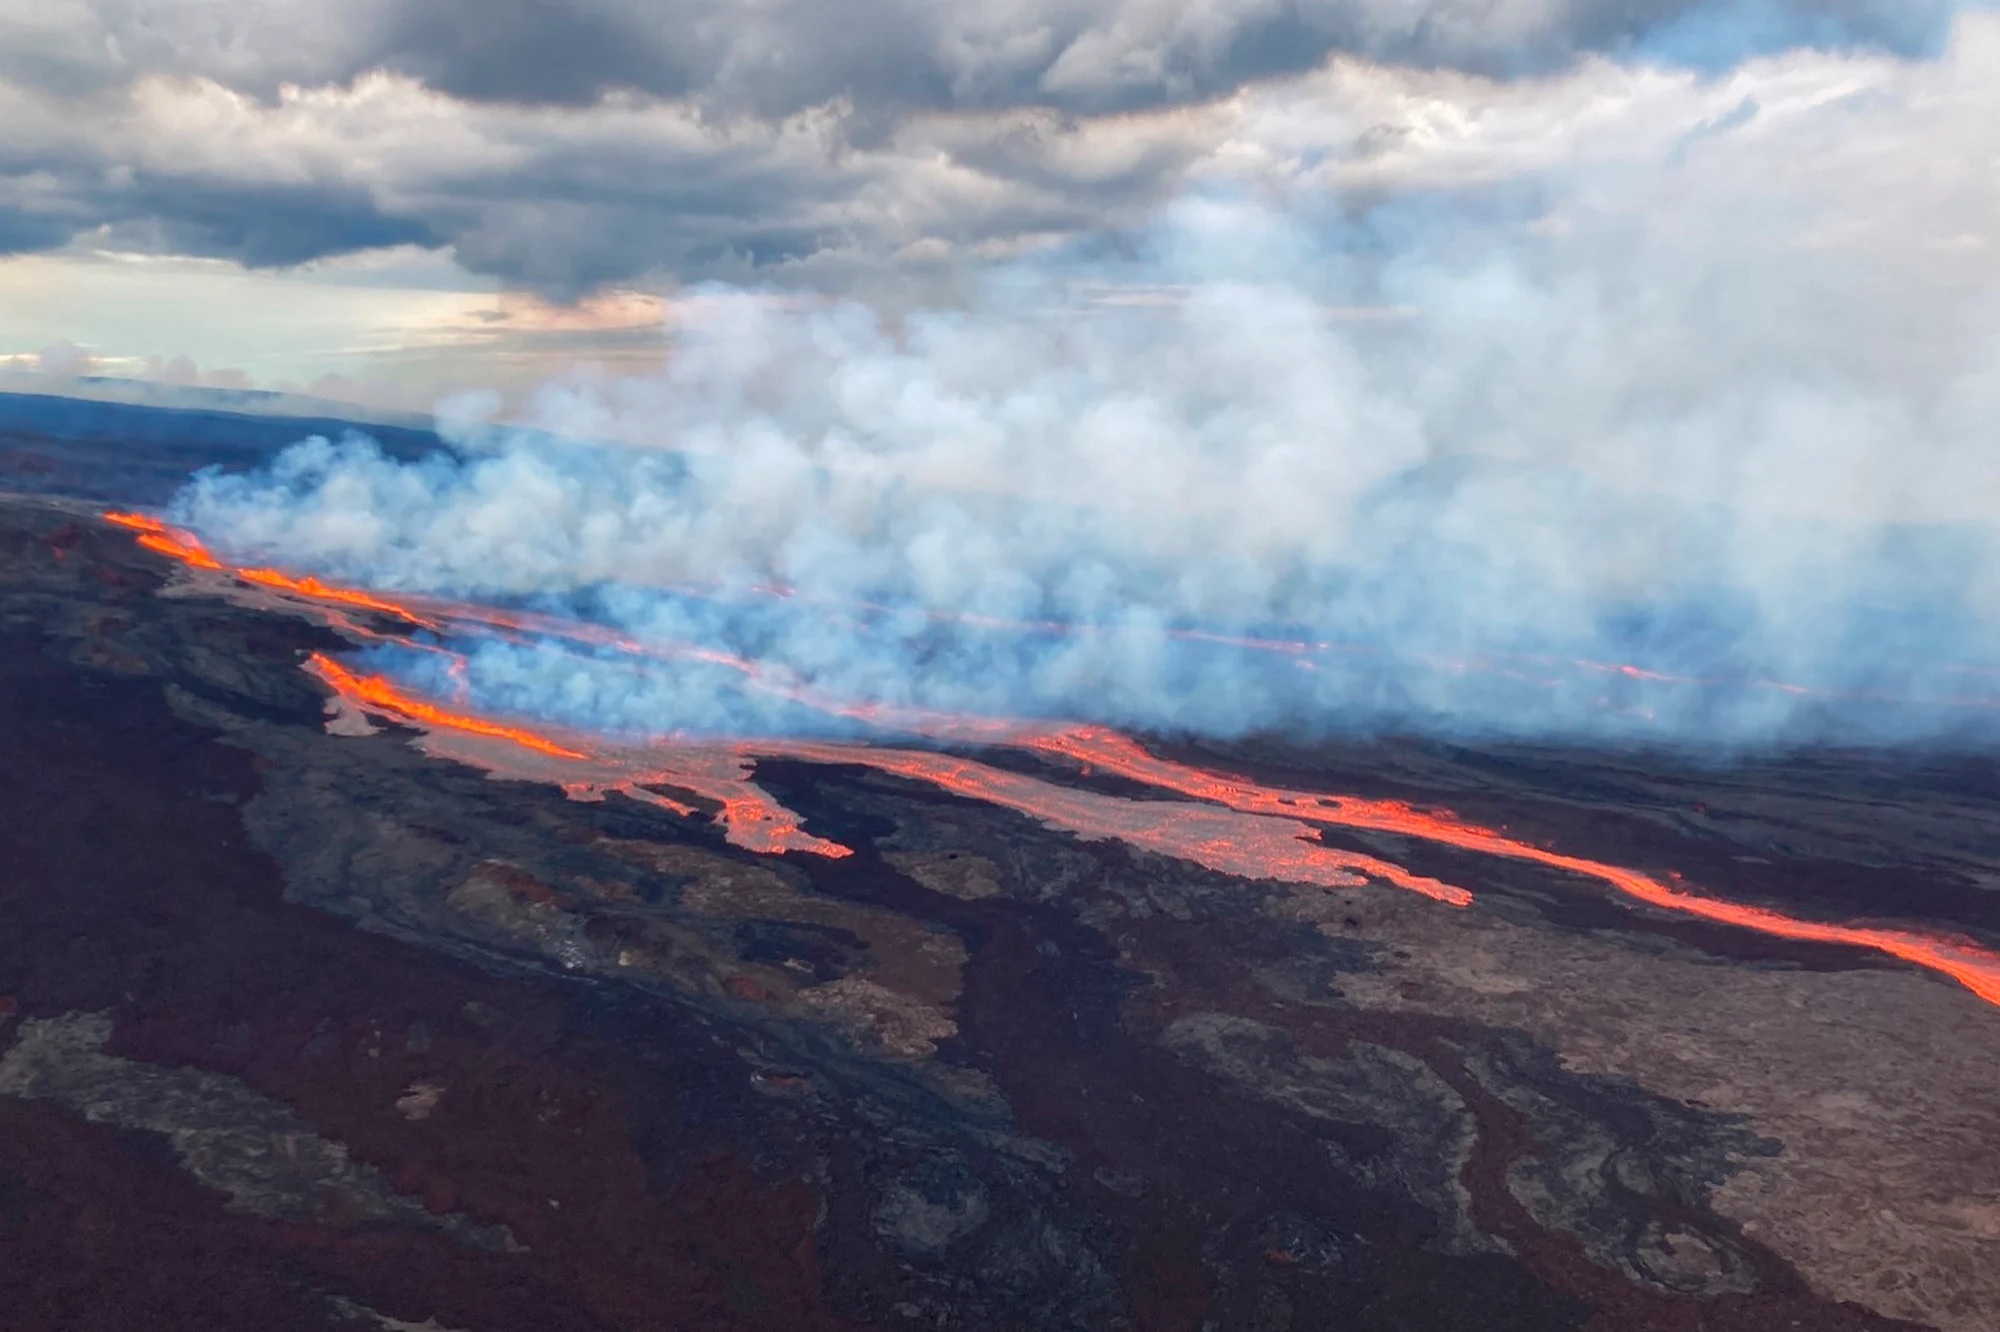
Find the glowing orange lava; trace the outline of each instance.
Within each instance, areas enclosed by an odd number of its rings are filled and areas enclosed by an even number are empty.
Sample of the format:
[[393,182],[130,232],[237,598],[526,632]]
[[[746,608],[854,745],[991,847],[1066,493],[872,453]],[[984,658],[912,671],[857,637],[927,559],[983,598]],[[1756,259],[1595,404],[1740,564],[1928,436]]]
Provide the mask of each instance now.
[[307,667],[343,696],[365,707],[429,726],[509,741],[526,749],[552,757],[581,760],[589,757],[584,752],[562,746],[529,729],[498,724],[470,714],[443,709],[405,692],[381,676],[359,676],[323,654],[312,653]]
[[144,548],[166,555],[197,569],[220,571],[224,566],[192,535],[141,515],[125,513],[110,513],[105,515],[108,522],[139,532],[138,544]]
[[1019,812],[1087,839],[1114,840],[1234,876],[1336,887],[1357,887],[1375,878],[1454,906],[1469,906],[1473,896],[1462,888],[1414,874],[1374,857],[1329,847],[1318,841],[1311,827],[1296,818],[1177,802],[1132,800],[1064,787],[943,753],[790,742],[752,742],[743,748],[760,755],[864,766]]
[[226,573],[245,582],[271,590],[292,594],[313,602],[372,611],[398,617],[416,627],[440,629],[443,625],[406,604],[377,594],[331,585],[314,576],[296,577],[271,568],[225,565],[193,534],[142,514],[110,511],[103,516],[107,522],[139,533],[138,545],[168,556],[193,568]]
[[[338,613],[341,608],[371,610],[438,632],[478,631],[558,638],[657,660],[698,662],[738,671],[748,684],[838,716],[935,738],[1005,746],[1179,795],[1185,802],[1130,800],[1062,786],[951,755],[853,744],[772,740],[724,746],[620,746],[582,735],[561,743],[542,730],[497,722],[421,699],[381,676],[361,676],[320,653],[307,666],[349,704],[445,735],[502,743],[537,759],[561,760],[562,771],[521,773],[557,782],[578,799],[619,791],[684,816],[695,810],[657,787],[713,802],[730,841],[761,852],[807,851],[837,858],[851,850],[803,831],[797,818],[753,784],[749,769],[758,756],[864,766],[1014,810],[1085,838],[1112,839],[1233,875],[1345,888],[1375,879],[1460,907],[1473,901],[1467,890],[1319,841],[1316,829],[1332,827],[1411,838],[1587,877],[1647,906],[1785,939],[1875,950],[1950,977],[1989,1003],[2000,1005],[2000,954],[1973,943],[1903,929],[1821,922],[1703,896],[1634,870],[1542,848],[1448,814],[1403,803],[1284,789],[1159,758],[1122,733],[1096,726],[1059,728],[829,698],[762,663],[694,644],[642,643],[595,624],[416,597],[398,600],[271,570],[225,566],[193,535],[143,515],[111,512],[105,520],[138,533],[139,544],[197,569],[223,573],[331,612],[330,622],[362,639],[384,638]],[[1576,667],[1660,683],[1703,683],[1609,663],[1578,661]],[[1331,645],[1213,637],[1215,642],[1305,654]],[[467,759],[513,775],[523,762],[481,753]],[[453,657],[452,678],[463,681],[463,659],[446,649],[411,643]],[[1452,663],[1460,669],[1500,669],[1489,663]],[[1759,681],[1768,687],[1807,693],[1806,687]]]
[[1444,813],[1427,812],[1401,802],[1369,800],[1278,789],[1160,759],[1124,735],[1103,728],[1087,727],[1037,738],[1031,748],[1148,784],[1253,813],[1281,814],[1311,822],[1410,837],[1494,856],[1526,861],[1599,880],[1626,895],[1653,907],[1790,940],[1872,949],[1950,976],[1986,1001],[2000,1005],[2000,955],[1972,943],[1903,930],[1804,920],[1772,910],[1697,895],[1631,869],[1540,848]]
[[145,515],[120,511],[107,511],[102,516],[107,523],[139,532],[156,534],[165,532],[167,528],[162,522]]
[[327,584],[315,577],[292,577],[274,569],[237,567],[232,570],[235,576],[256,585],[290,593],[312,600],[379,612],[403,618],[415,626],[434,630],[443,628],[441,624],[416,612],[406,605],[380,596]]
[[560,770],[525,770],[520,762],[441,745],[442,754],[509,775],[553,781],[576,799],[596,799],[613,790],[681,816],[694,816],[697,807],[661,793],[657,786],[682,791],[720,806],[718,817],[730,842],[765,855],[799,850],[838,859],[853,854],[849,848],[805,832],[797,818],[752,783],[747,757],[733,752],[695,749],[686,751],[624,750],[599,743],[594,751],[581,736],[569,745],[528,727],[502,724],[464,712],[443,708],[415,696],[380,675],[360,675],[321,654],[313,654],[306,667],[352,707],[446,735],[505,742],[536,756],[564,761]]

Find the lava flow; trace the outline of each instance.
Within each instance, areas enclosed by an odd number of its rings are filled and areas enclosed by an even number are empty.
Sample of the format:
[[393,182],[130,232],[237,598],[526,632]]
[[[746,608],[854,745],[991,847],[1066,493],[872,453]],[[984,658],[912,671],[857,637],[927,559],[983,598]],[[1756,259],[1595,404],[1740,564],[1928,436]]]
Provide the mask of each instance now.
[[552,757],[579,760],[589,757],[584,752],[562,746],[529,729],[494,723],[473,715],[447,710],[410,695],[382,676],[360,676],[323,654],[312,653],[307,667],[339,694],[368,709],[389,714],[427,726],[509,741],[528,750]]
[[270,568],[234,568],[233,575],[255,585],[291,593],[312,600],[331,603],[400,617],[416,627],[441,629],[441,624],[414,611],[406,605],[367,593],[333,586],[311,576],[296,578]]
[[[565,737],[432,704],[381,676],[359,675],[320,653],[308,665],[346,705],[422,728],[433,747],[499,774],[549,780],[585,800],[615,790],[684,816],[697,811],[667,791],[713,804],[728,839],[752,850],[846,856],[850,849],[805,832],[797,819],[752,782],[757,757],[863,766],[1013,810],[1088,839],[1111,839],[1237,876],[1348,888],[1375,879],[1460,907],[1473,901],[1466,889],[1417,875],[1381,859],[1326,846],[1316,830],[1327,827],[1410,838],[1587,877],[1647,906],[1779,938],[1873,950],[1949,976],[1989,1003],[2000,1005],[2000,956],[1979,945],[1904,929],[1814,921],[1692,893],[1639,871],[1542,848],[1451,815],[1401,803],[1277,788],[1159,758],[1125,735],[1099,726],[1045,727],[826,699],[755,662],[694,644],[641,644],[596,625],[423,598],[401,601],[268,570],[226,566],[192,535],[138,514],[107,514],[108,521],[136,532],[141,545],[203,572],[220,572],[323,610],[364,608],[443,633],[470,630],[555,638],[657,659],[690,660],[733,668],[750,684],[837,715],[930,736],[1004,746],[1177,794],[1183,801],[1131,800],[1074,789],[938,752],[779,739],[728,744],[622,745],[583,735]],[[338,616],[329,622],[372,640],[383,636]]]
[[[314,653],[305,667],[331,689],[337,699],[357,712],[383,716],[424,731],[429,752],[487,769],[495,774],[550,781],[575,799],[599,799],[612,790],[684,817],[697,813],[697,806],[662,793],[661,786],[716,805],[718,819],[731,842],[765,855],[799,851],[839,858],[853,854],[849,848],[805,832],[796,817],[751,782],[747,757],[711,748],[669,749],[623,749],[583,738],[567,745],[529,727],[497,723],[467,712],[444,708],[411,694],[382,676],[358,674],[323,654]],[[479,747],[482,741],[498,741],[525,754]],[[536,759],[561,760],[556,767],[536,768]]]
[[1874,950],[1950,976],[1990,1003],[2000,1005],[2000,955],[1972,943],[1903,930],[1804,920],[1775,911],[1694,894],[1634,870],[1541,848],[1447,814],[1422,811],[1406,803],[1283,790],[1161,759],[1120,733],[1099,727],[1081,727],[1029,741],[1029,748],[1150,785],[1247,812],[1273,814],[1357,830],[1398,835],[1498,857],[1527,861],[1598,880],[1649,906],[1795,941],[1841,945]]
[[137,532],[139,546],[175,559],[193,568],[221,572],[225,567],[192,535],[145,516],[131,513],[111,512],[104,515],[107,522]]
[[[139,546],[173,558],[189,568],[208,573],[221,573],[265,591],[286,595],[323,610],[361,610],[397,618],[413,628],[443,630],[441,622],[414,609],[414,602],[397,601],[375,593],[332,585],[314,576],[292,576],[272,568],[230,565],[220,560],[193,534],[144,515],[110,511],[103,516],[107,522],[136,532]],[[338,616],[331,622],[346,631],[367,633],[348,619]]]
[[796,819],[751,782],[750,769],[758,757],[867,767],[1023,813],[1086,839],[1113,839],[1239,877],[1269,878],[1328,887],[1358,887],[1375,878],[1460,907],[1471,903],[1470,893],[1369,856],[1324,846],[1305,822],[1200,804],[1136,801],[1067,788],[941,753],[775,739],[734,744],[627,746],[578,736],[563,744],[545,733],[444,708],[414,696],[383,677],[358,674],[317,653],[307,667],[354,708],[445,735],[506,741],[534,755],[572,761],[561,770],[526,771],[518,758],[433,744],[433,750],[504,774],[548,778],[577,798],[597,798],[613,790],[687,816],[698,810],[661,790],[683,792],[719,807],[716,816],[730,842],[761,852],[807,851],[833,857],[851,855],[850,849],[803,832]]
[[783,757],[821,763],[857,765],[934,786],[960,796],[1011,809],[1089,840],[1114,840],[1237,877],[1352,888],[1377,879],[1454,906],[1469,906],[1473,896],[1462,888],[1415,874],[1377,858],[1321,844],[1311,827],[1294,817],[1221,808],[1214,804],[1132,800],[1068,788],[945,753],[764,740],[741,745],[744,752],[761,757]]

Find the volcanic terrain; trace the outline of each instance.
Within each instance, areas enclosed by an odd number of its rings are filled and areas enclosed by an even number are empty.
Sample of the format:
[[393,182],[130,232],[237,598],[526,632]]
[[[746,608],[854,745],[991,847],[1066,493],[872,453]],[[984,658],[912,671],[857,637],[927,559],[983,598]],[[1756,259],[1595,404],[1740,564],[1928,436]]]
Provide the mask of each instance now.
[[900,717],[903,743],[620,748],[419,696],[355,663],[357,645],[474,633],[588,634],[499,610],[406,602],[223,561],[159,519],[72,498],[9,496],[0,521],[0,1322],[11,1329],[246,1329],[1139,1328],[1981,1332],[2000,1319],[2000,769],[1983,757],[1816,751],[1709,768],[1662,755],[1400,741],[1188,747],[1089,728],[986,729],[960,718]]

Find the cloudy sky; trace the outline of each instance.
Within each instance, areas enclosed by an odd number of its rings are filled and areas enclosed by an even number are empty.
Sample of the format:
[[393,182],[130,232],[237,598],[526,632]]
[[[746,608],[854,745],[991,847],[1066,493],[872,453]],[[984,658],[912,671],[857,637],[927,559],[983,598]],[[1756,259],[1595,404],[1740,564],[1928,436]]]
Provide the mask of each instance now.
[[[1104,301],[1167,299],[1116,262],[1145,248],[1161,217],[1192,199],[1256,200],[1318,234],[1362,238],[1444,223],[1547,239],[1586,212],[1675,205],[1689,171],[1700,171],[1702,226],[1755,218],[1770,246],[1839,246],[1947,286],[1990,279],[2000,31],[1986,6],[1937,0],[847,0],[0,0],[0,361],[16,375],[106,374],[280,388],[421,408],[460,387],[519,389],[584,364],[613,374],[651,365],[700,283],[756,287],[778,301],[852,293],[886,311],[952,303],[1010,264],[1099,266]],[[1409,316],[1401,306],[1348,292],[1356,318]]]

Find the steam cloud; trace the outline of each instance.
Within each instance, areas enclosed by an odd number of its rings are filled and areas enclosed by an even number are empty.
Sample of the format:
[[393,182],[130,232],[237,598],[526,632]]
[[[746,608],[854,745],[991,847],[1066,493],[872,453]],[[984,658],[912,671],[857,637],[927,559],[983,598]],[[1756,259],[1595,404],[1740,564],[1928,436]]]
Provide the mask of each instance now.
[[[301,442],[264,473],[200,478],[175,514],[229,548],[385,588],[563,604],[645,636],[717,644],[830,694],[992,714],[1078,717],[1208,734],[1388,727],[1714,744],[1964,736],[2000,680],[1968,668],[1999,659],[2000,557],[1991,521],[2000,488],[2000,296],[1990,256],[1994,185],[1976,144],[2000,113],[1992,87],[2000,27],[1968,18],[1938,63],[1898,67],[1874,57],[1779,58],[1734,110],[1489,191],[1407,196],[1360,215],[1316,194],[1189,198],[1116,261],[1071,254],[1000,273],[968,306],[889,318],[862,305],[711,288],[683,302],[676,353],[656,379],[549,388],[527,430],[489,425],[463,406],[447,425],[461,456],[402,465],[361,440]],[[833,724],[699,667],[637,669],[566,648],[492,645],[474,655],[474,690],[492,706],[621,730],[790,731]],[[1307,656],[1222,645],[1212,635],[1286,635],[1335,645]],[[1617,663],[1703,682],[1667,683],[1609,669]],[[1075,631],[995,627],[993,621],[1063,622]]]

